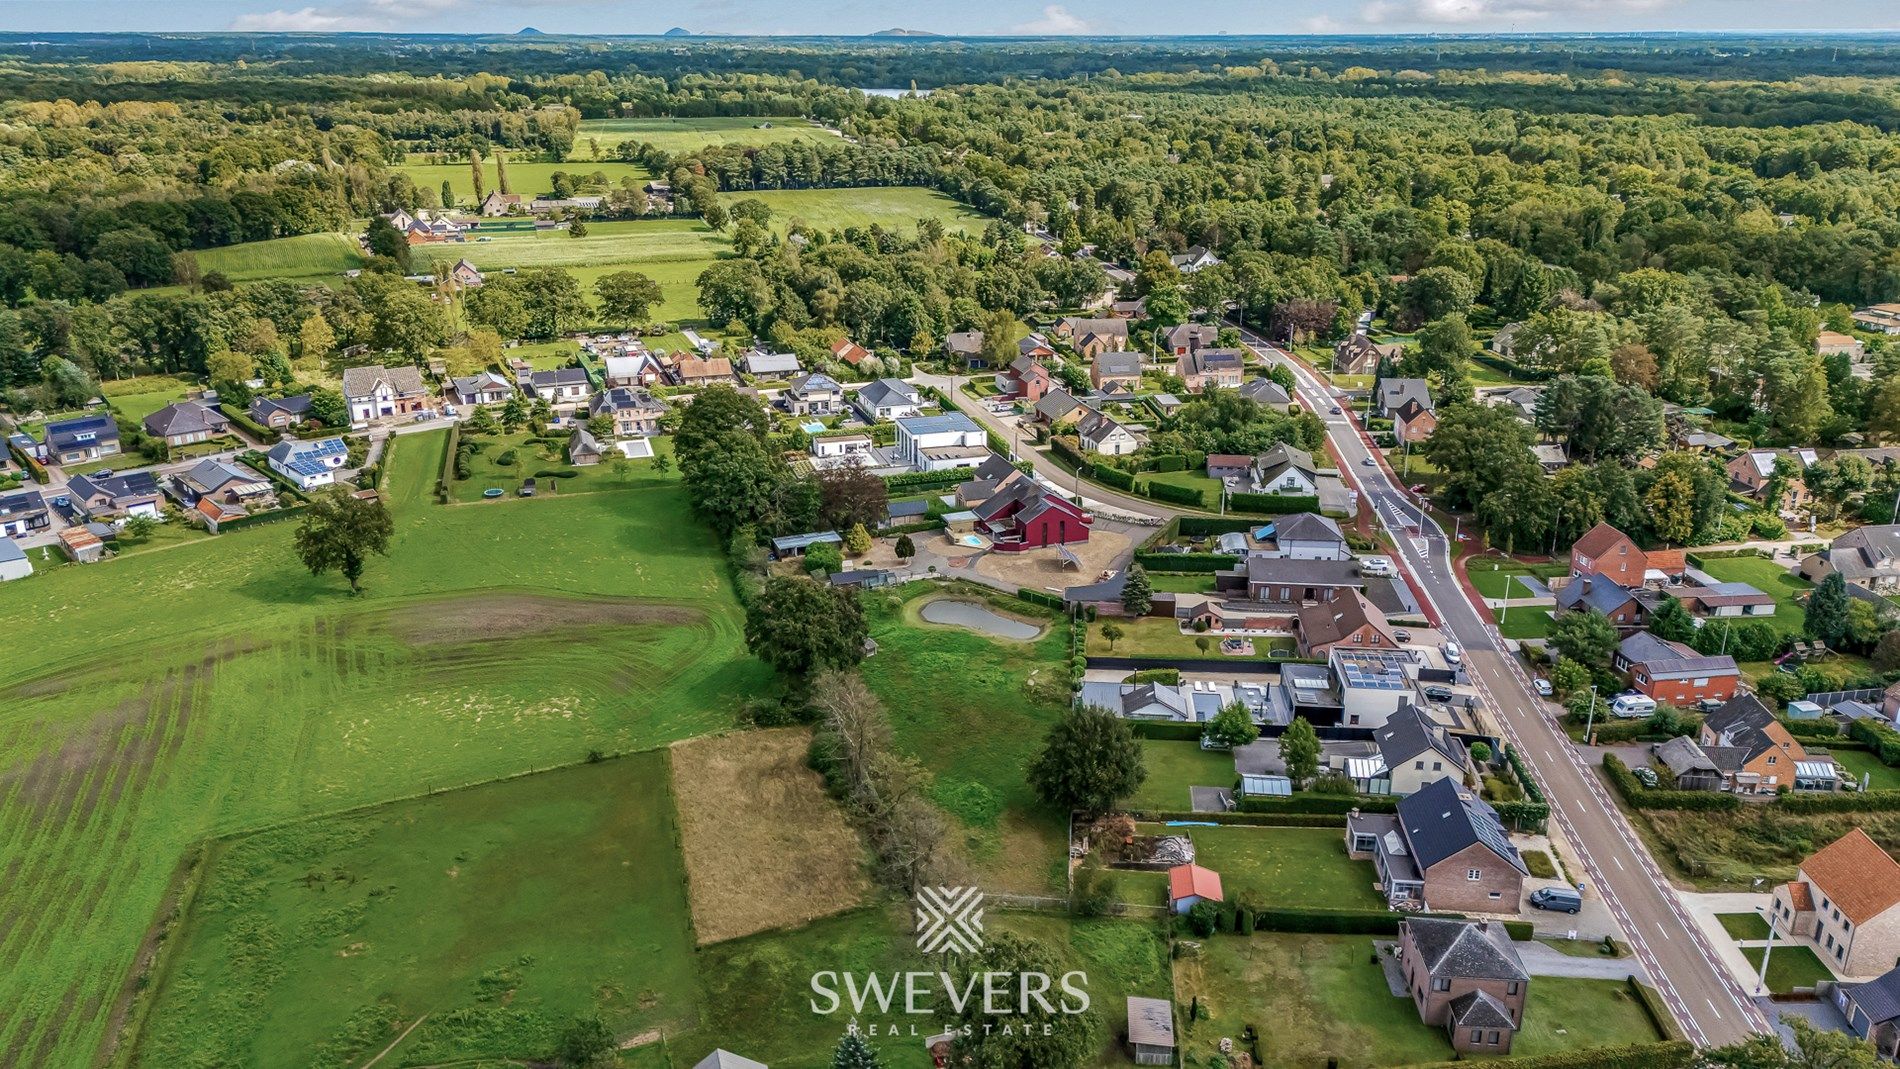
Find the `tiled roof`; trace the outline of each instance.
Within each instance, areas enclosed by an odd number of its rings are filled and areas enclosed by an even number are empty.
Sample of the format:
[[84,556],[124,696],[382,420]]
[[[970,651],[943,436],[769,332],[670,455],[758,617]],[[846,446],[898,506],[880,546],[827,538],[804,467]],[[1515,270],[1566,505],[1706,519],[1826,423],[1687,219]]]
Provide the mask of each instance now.
[[1530,978],[1503,924],[1455,919],[1416,917],[1403,921],[1428,972],[1435,978],[1522,980]]
[[1197,865],[1189,864],[1177,866],[1169,870],[1170,899],[1198,896],[1213,901],[1223,901],[1222,879],[1216,871]]
[[1900,904],[1900,865],[1860,828],[1856,828],[1807,859],[1799,867],[1814,887],[1855,924],[1864,924]]
[[1606,522],[1600,522],[1575,542],[1572,548],[1573,553],[1594,559],[1599,558],[1621,542],[1629,541],[1628,536],[1615,527]]

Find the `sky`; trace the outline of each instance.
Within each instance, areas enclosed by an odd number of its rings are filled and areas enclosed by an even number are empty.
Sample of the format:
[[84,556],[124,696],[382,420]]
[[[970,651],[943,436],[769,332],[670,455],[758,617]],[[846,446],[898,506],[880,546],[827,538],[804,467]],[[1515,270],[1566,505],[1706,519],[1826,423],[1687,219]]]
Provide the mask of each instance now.
[[644,0],[0,0],[0,31],[345,31],[503,33],[531,26],[550,33],[649,34],[680,26],[695,32],[738,34],[864,34],[895,26],[956,35],[1229,34],[1569,32],[1810,30],[1825,31],[1900,30],[1900,0],[1495,0],[1084,0],[904,0],[675,0],[665,4]]

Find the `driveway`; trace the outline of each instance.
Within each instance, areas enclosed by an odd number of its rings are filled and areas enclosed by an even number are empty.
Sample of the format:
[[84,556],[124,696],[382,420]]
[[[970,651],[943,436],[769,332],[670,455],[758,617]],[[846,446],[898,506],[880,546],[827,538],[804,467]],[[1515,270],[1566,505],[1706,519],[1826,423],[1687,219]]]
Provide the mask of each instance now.
[[1642,964],[1632,957],[1613,958],[1599,954],[1588,957],[1570,955],[1544,943],[1532,941],[1514,944],[1530,976],[1567,977],[1621,981],[1632,975],[1645,976]]

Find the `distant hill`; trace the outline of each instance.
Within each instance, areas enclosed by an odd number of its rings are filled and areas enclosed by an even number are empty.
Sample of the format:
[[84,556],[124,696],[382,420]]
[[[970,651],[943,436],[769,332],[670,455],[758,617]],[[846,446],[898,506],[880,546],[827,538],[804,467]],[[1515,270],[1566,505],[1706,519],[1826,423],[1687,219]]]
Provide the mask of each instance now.
[[931,31],[901,28],[891,28],[872,33],[866,36],[875,37],[938,37],[942,35]]
[[525,27],[517,31],[517,36],[535,36],[544,35],[543,31],[530,26],[531,27]]
[[662,36],[672,37],[683,36],[692,36],[691,31],[676,26],[665,31]]

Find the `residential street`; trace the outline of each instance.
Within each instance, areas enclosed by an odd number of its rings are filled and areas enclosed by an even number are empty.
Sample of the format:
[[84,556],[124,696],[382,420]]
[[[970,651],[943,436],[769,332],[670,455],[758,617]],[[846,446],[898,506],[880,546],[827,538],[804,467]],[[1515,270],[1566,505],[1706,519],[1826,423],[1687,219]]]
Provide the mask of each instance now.
[[[1705,1045],[1729,1044],[1770,1028],[1761,1013],[1725,970],[1595,773],[1586,767],[1550,715],[1556,709],[1536,697],[1525,674],[1488,621],[1474,607],[1451,567],[1446,534],[1405,494],[1381,460],[1371,467],[1363,461],[1375,453],[1350,417],[1328,415],[1326,424],[1346,477],[1354,482],[1391,535],[1407,577],[1440,626],[1463,644],[1471,677],[1499,721],[1498,728],[1526,758],[1552,803],[1553,817],[1587,870],[1587,894],[1601,895],[1622,923],[1637,957],[1692,1040]],[[1292,366],[1304,401],[1314,411],[1326,414],[1334,403],[1332,389],[1313,373],[1249,331],[1247,341],[1260,357]]]

